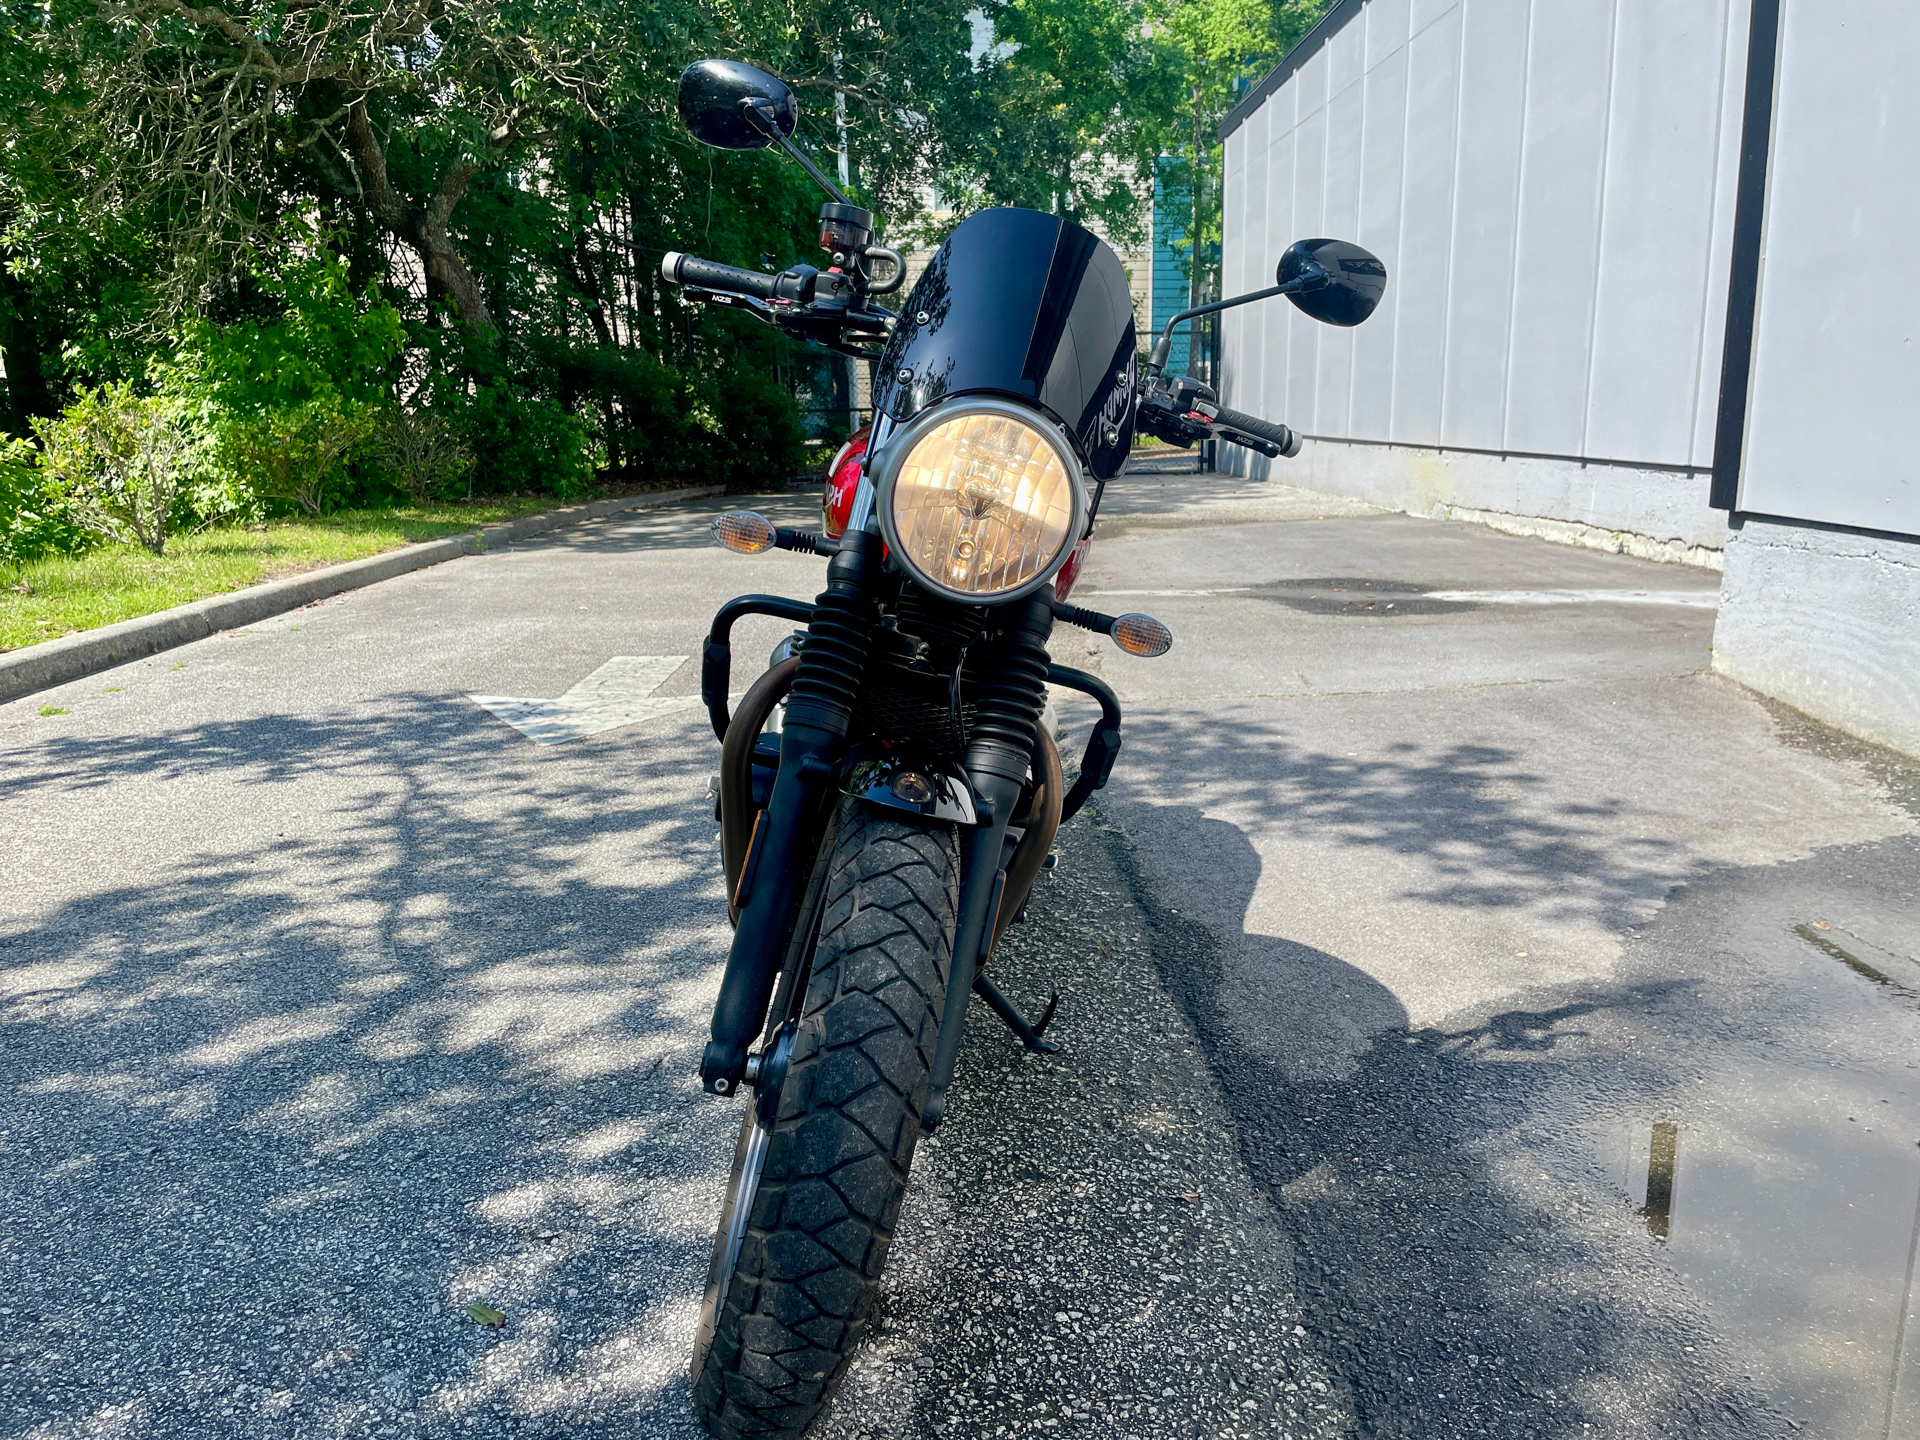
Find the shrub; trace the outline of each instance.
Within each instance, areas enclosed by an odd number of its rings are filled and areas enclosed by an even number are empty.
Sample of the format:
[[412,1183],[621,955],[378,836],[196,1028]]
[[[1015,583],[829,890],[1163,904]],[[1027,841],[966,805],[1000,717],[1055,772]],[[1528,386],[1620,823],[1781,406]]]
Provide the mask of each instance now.
[[407,332],[398,311],[371,287],[355,293],[344,261],[329,248],[330,238],[301,217],[288,221],[287,247],[293,256],[276,270],[254,273],[268,314],[220,326],[197,320],[184,326],[172,365],[159,371],[161,385],[210,436],[217,467],[194,492],[195,507],[208,519],[261,513],[265,501],[289,501],[308,514],[318,514],[328,498],[353,481],[348,467],[390,399]]
[[417,504],[448,498],[452,489],[472,474],[476,458],[452,424],[441,415],[427,411],[410,411],[397,405],[382,407],[374,423],[371,456],[395,484]]
[[590,430],[584,421],[548,401],[533,397],[504,380],[479,384],[471,395],[443,401],[437,408],[447,415],[475,457],[474,480],[477,489],[492,493],[540,489],[564,499],[579,494],[591,485],[594,469]]
[[327,394],[302,403],[224,419],[219,432],[220,457],[263,498],[294,501],[306,514],[318,515],[323,507],[326,487],[344,477],[345,461],[373,432],[375,411],[371,407],[342,401],[337,394]]
[[353,291],[344,260],[324,247],[325,238],[295,225],[289,242],[315,247],[273,273],[258,273],[255,279],[276,313],[270,318],[217,326],[203,321],[190,322],[183,332],[179,364],[214,404],[229,413],[254,414],[298,407],[335,394],[345,404],[372,405],[388,398],[406,339],[406,327],[397,310],[370,284],[363,294]]
[[37,448],[25,441],[0,435],[0,566],[18,566],[50,553],[65,553],[85,549],[89,538],[67,518],[54,485],[39,464]]
[[82,528],[110,538],[140,545],[156,555],[162,554],[196,458],[196,440],[171,397],[138,395],[124,381],[86,391],[56,419],[31,422],[42,447],[41,464],[69,514]]
[[742,366],[723,370],[718,378],[716,407],[723,429],[716,442],[718,480],[730,489],[760,488],[770,484],[782,484],[801,469],[805,455],[805,435],[796,403],[786,388],[772,374]]

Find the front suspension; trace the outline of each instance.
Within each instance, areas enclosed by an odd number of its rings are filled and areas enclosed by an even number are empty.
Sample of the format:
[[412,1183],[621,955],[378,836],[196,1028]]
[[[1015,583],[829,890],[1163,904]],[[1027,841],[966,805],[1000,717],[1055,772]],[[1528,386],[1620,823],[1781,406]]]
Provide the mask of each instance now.
[[963,834],[963,877],[951,970],[921,1125],[930,1134],[942,1121],[977,969],[993,931],[995,903],[1004,901],[1003,867],[1007,828],[1029,773],[1035,727],[1045,706],[1048,657],[1045,647],[1053,622],[1051,585],[1004,613],[1002,627],[973,672],[976,712],[965,757],[967,772],[986,809],[982,823]]
[[762,1027],[805,877],[807,846],[817,837],[825,797],[847,741],[876,617],[873,593],[881,562],[881,541],[876,535],[850,532],[829,564],[827,589],[817,598],[787,704],[780,759],[772,796],[752,841],[733,900],[740,913],[701,1065],[702,1084],[713,1094],[733,1094],[745,1073],[748,1049]]

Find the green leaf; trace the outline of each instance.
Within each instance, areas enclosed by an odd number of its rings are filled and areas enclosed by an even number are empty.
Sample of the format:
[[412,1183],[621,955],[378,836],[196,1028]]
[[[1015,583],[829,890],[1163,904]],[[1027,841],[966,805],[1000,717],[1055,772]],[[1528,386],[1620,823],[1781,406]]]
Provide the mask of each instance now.
[[504,1325],[506,1318],[505,1314],[482,1303],[477,1302],[466,1306],[466,1314],[477,1323],[487,1328],[498,1328]]

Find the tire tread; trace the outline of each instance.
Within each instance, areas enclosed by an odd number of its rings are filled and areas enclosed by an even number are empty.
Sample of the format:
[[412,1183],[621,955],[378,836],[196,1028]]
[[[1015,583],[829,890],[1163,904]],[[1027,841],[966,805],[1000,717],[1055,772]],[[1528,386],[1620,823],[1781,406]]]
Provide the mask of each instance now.
[[867,1325],[907,1182],[944,1002],[958,899],[959,851],[953,828],[925,829],[845,800],[839,813],[821,927],[786,1080],[749,1226],[706,1366],[692,1396],[696,1414],[718,1440],[800,1434],[830,1400]]

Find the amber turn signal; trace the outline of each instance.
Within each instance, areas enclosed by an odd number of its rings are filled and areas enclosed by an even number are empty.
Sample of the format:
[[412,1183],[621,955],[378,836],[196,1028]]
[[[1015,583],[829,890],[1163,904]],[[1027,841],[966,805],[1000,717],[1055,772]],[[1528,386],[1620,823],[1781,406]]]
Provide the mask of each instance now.
[[1111,635],[1120,648],[1128,653],[1143,657],[1155,657],[1165,654],[1171,647],[1173,640],[1170,630],[1160,621],[1144,614],[1133,613],[1120,616],[1114,623]]
[[729,511],[715,518],[711,525],[711,533],[716,543],[736,553],[747,554],[761,553],[774,547],[776,540],[776,530],[773,524],[759,513],[751,511]]

